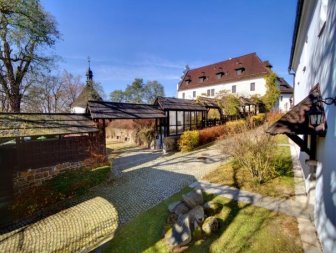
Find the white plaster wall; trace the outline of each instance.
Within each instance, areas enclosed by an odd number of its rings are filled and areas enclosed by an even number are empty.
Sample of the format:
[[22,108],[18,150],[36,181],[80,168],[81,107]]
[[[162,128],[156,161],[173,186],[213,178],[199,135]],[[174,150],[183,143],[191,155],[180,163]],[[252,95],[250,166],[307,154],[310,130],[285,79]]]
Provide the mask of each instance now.
[[[292,96],[291,94],[281,94],[279,99],[278,108],[281,112],[285,112],[289,111],[290,107],[290,100]],[[281,99],[282,96],[282,101]]]
[[[203,94],[207,94],[207,90],[210,89],[215,89],[215,97],[221,90],[226,90],[230,93],[231,93],[233,84],[234,85],[236,85],[236,94],[239,96],[249,97],[254,95],[258,95],[263,96],[266,92],[266,84],[265,80],[262,76],[261,78],[257,78],[246,80],[229,83],[213,85],[214,86],[208,86],[200,88],[181,91],[178,91],[177,97],[179,98],[183,98],[183,93],[185,93],[185,99],[193,99],[193,91],[196,91],[196,97],[201,95]],[[254,83],[253,82],[255,83],[255,91],[250,91],[250,83]]]
[[[297,104],[308,95],[309,91],[315,84],[320,83],[321,91],[323,98],[336,96],[336,1],[332,0],[328,1],[326,26],[321,36],[319,38],[320,26],[320,17],[321,3],[327,0],[318,0],[311,19],[310,20],[308,30],[301,41],[301,45],[304,44],[302,52],[293,62],[297,62],[295,69],[294,103]],[[316,188],[310,188],[310,193],[315,195],[315,222],[320,240],[326,253],[336,252],[336,126],[336,106],[332,105],[326,105],[325,108],[328,126],[327,137],[319,137],[317,145],[317,159],[319,162],[316,173]],[[308,176],[306,176],[306,184],[307,188],[312,185],[309,181]],[[302,161],[305,172],[309,171],[308,166]],[[301,159],[306,155],[302,154]]]
[[71,113],[74,113],[81,114],[85,113],[86,108],[80,107],[75,107],[71,108]]

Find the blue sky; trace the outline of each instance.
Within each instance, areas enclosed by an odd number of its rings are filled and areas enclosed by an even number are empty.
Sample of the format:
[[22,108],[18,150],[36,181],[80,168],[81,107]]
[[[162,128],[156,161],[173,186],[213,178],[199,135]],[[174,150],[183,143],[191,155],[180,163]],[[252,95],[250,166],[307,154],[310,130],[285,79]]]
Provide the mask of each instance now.
[[55,45],[55,53],[63,59],[59,63],[60,70],[65,69],[77,75],[81,75],[84,81],[87,67],[87,57],[91,56],[91,66],[94,73],[94,79],[102,84],[106,94],[116,89],[123,89],[135,78],[142,78],[146,80],[157,80],[164,85],[167,96],[176,96],[176,87],[185,65],[188,64],[191,68],[198,67],[252,52],[256,52],[262,60],[269,60],[273,65],[275,72],[282,76],[291,84],[292,78],[287,73],[295,14],[296,1],[292,0],[230,0],[171,0],[167,1],[149,0],[101,0],[97,1],[81,0],[63,1],[49,0],[42,0],[42,4],[57,20],[59,30],[62,34],[62,39]]

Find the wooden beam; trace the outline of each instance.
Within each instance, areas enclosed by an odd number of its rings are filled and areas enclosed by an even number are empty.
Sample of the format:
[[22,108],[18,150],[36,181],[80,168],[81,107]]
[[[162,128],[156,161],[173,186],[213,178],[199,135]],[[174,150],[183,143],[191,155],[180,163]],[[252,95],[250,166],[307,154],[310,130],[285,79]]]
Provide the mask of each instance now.
[[286,134],[288,137],[289,138],[293,141],[300,147],[301,151],[307,153],[310,157],[311,155],[311,151],[307,146],[307,145],[304,140],[303,140],[299,137],[296,135],[290,134]]

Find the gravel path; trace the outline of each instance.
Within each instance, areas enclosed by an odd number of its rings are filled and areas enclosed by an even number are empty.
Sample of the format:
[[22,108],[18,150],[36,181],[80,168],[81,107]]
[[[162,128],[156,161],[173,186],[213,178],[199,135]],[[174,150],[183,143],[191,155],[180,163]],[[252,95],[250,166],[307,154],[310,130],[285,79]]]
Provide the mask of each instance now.
[[99,196],[109,201],[118,211],[119,221],[122,224],[130,220],[140,213],[154,206],[163,200],[169,197],[191,183],[202,178],[202,177],[210,172],[226,161],[226,157],[222,152],[221,144],[220,143],[185,154],[179,153],[164,155],[160,152],[140,149],[134,149],[130,152],[122,153],[118,158],[113,161],[113,169],[122,175],[120,178],[115,180],[114,184],[108,184],[97,187],[89,194],[84,197],[89,198]]

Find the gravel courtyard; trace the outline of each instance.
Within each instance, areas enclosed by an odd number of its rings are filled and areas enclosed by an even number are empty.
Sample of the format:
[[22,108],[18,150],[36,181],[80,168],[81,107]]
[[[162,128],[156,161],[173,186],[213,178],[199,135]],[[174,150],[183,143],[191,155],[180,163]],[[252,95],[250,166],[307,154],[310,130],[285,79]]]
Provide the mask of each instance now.
[[226,157],[222,151],[221,144],[219,143],[196,151],[188,153],[178,153],[163,155],[161,151],[153,151],[136,148],[131,149],[119,155],[113,162],[113,169],[119,172],[121,177],[117,179],[111,184],[107,184],[96,187],[88,194],[84,196],[85,199],[97,197],[102,197],[111,203],[117,209],[120,224],[125,223],[137,215],[162,201],[198,179],[200,179],[206,174],[210,172],[222,163],[225,163]]

